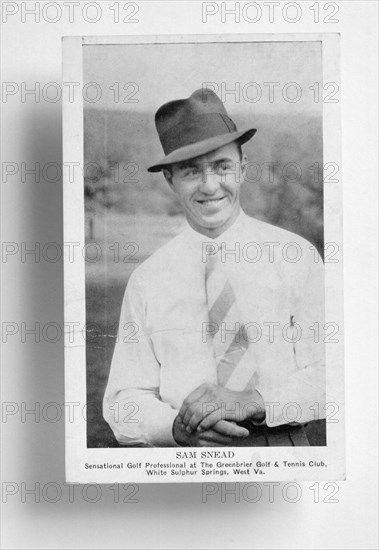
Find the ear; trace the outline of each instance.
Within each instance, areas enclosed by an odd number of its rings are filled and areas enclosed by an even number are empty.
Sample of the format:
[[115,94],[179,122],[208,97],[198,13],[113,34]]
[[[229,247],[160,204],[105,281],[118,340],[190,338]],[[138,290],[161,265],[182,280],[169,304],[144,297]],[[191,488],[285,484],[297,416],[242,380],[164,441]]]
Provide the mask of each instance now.
[[170,170],[163,168],[162,167],[162,172],[168,184],[173,191],[174,189],[174,185],[172,179],[172,174]]
[[245,177],[246,173],[246,166],[248,162],[248,158],[246,154],[244,154],[242,155],[241,164],[241,169],[243,177]]

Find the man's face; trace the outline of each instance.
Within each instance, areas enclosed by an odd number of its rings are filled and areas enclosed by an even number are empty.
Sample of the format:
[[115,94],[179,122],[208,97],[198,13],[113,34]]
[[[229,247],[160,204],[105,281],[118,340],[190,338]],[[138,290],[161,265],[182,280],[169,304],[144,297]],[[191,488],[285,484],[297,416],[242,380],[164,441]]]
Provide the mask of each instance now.
[[240,209],[239,197],[241,184],[243,180],[243,166],[247,160],[245,156],[241,159],[237,145],[233,142],[209,153],[171,166],[171,172],[164,170],[165,177],[171,187],[177,195],[186,215],[189,224],[197,231],[212,237],[216,237],[225,231],[234,221],[237,217]]

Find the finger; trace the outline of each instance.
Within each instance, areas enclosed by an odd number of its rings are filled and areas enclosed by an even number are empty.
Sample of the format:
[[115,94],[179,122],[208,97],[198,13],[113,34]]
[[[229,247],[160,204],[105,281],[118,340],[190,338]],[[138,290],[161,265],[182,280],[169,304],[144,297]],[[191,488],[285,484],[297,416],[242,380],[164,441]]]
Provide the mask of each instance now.
[[[187,410],[183,418],[183,423],[189,426],[191,430],[195,430],[199,423],[206,417],[210,414],[218,410],[220,405],[214,402],[204,401],[206,394],[205,394],[196,402],[191,405]],[[221,418],[221,413],[219,414],[220,418]]]
[[[225,415],[225,410],[223,410],[219,409],[211,413],[206,417],[203,418],[198,427],[198,431],[206,430],[212,427],[218,422],[222,420],[227,420],[222,416]],[[230,421],[233,419],[227,419]]]
[[209,407],[209,403],[204,403],[201,398],[200,400],[192,404],[187,410],[185,414],[183,419],[183,423],[187,426],[187,431],[195,431],[199,423],[204,419],[206,415],[218,408],[217,404],[213,404],[212,408]]
[[[245,428],[237,425],[235,422],[231,422],[226,420],[219,420],[216,415],[213,425],[212,423],[212,415],[210,415],[201,422],[198,428],[206,430],[209,430],[210,426],[214,430],[224,435],[231,437],[245,438],[249,435],[249,431]],[[204,424],[210,424],[212,425],[205,428],[203,428]]]
[[198,424],[203,418],[201,412],[202,406],[201,402],[196,402],[192,404],[191,404],[186,411],[182,419],[183,424],[189,429],[186,431],[192,431],[192,429],[189,425],[190,421],[195,414],[197,418],[199,418]]
[[[207,394],[204,394],[199,400],[191,405],[187,411],[184,417],[183,422],[187,425],[188,431],[192,431],[196,430],[198,426],[206,417],[212,413],[216,415],[218,414],[218,419],[221,419],[222,415],[220,408],[220,404],[216,403],[212,403],[208,401],[203,401]],[[210,427],[216,422],[215,420],[208,426]]]
[[[193,408],[193,412],[191,417],[190,415],[187,421],[187,431],[195,431],[200,423],[203,421],[204,417],[204,404],[202,403],[197,403]],[[192,406],[191,409],[192,411]]]
[[195,401],[188,405],[188,407],[183,416],[182,420],[185,425],[189,425],[191,419],[193,415],[197,415],[193,420],[192,429],[195,429],[200,420],[212,412],[218,409],[219,405],[216,403],[209,402],[207,399],[207,390]]
[[199,386],[194,390],[185,398],[181,407],[179,411],[179,416],[183,418],[187,409],[193,402],[198,400],[203,394],[205,391],[207,384],[202,384]]

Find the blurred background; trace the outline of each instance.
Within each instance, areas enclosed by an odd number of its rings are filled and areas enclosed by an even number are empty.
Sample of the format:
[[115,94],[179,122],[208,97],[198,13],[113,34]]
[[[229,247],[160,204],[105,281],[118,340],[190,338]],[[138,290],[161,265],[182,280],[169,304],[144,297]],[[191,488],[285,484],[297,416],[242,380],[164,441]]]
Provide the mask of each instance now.
[[[86,232],[87,254],[86,268],[87,362],[87,402],[91,404],[87,427],[87,447],[118,446],[109,427],[102,418],[101,407],[114,347],[122,299],[129,276],[136,267],[185,226],[183,214],[174,194],[169,189],[162,175],[147,173],[147,167],[163,156],[154,123],[154,114],[161,105],[170,100],[188,97],[196,89],[208,86],[218,94],[239,129],[257,128],[257,135],[243,147],[252,164],[241,192],[242,207],[248,215],[287,229],[306,238],[322,253],[323,235],[322,102],[318,100],[322,86],[321,47],[319,42],[247,43],[160,44],[85,46],[83,67],[85,88],[84,117],[84,180]],[[324,425],[311,425],[309,435],[312,444],[325,445]]]

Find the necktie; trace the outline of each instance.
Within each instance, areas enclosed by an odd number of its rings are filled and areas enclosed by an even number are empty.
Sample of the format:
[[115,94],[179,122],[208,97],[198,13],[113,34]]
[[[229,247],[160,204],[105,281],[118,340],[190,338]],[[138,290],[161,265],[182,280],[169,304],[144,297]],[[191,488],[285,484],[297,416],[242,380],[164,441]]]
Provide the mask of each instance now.
[[221,246],[216,254],[212,254],[207,257],[205,273],[205,279],[210,330],[213,341],[214,352],[217,368],[217,376],[218,384],[226,387],[232,374],[243,357],[248,347],[249,343],[243,334],[244,326],[241,322],[241,318],[238,308],[234,291],[229,279],[225,265],[221,260]]
[[[205,281],[208,310],[208,318],[211,325],[210,333],[213,339],[213,346],[217,369],[217,380],[219,385],[239,391],[256,386],[257,376],[254,367],[254,354],[250,352],[250,358],[246,353],[249,343],[241,318],[232,284],[230,282],[225,264],[221,260],[223,242],[217,253],[207,256],[205,275]],[[251,437],[236,442],[236,445],[263,446],[310,446],[303,427],[296,427],[284,425],[272,430],[266,426],[255,427]]]
[[[249,388],[255,388],[258,378],[254,368],[254,354],[250,352],[250,358],[246,353],[249,343],[238,307],[235,293],[229,279],[225,264],[221,260],[223,242],[217,253],[207,256],[205,271],[205,281],[210,329],[210,333],[213,339],[213,347],[217,368],[217,382],[221,386],[240,391]],[[252,437],[237,442],[238,445],[247,445],[256,447],[269,446],[275,447],[286,446],[309,446],[309,442],[303,427],[285,425],[272,429],[262,426],[252,428]]]

